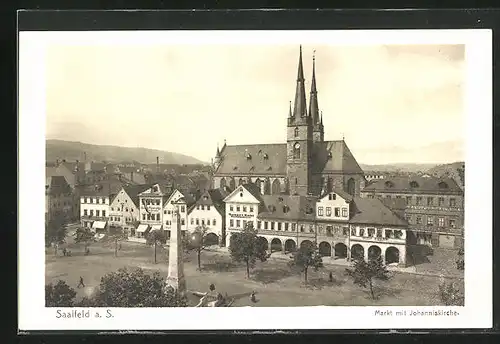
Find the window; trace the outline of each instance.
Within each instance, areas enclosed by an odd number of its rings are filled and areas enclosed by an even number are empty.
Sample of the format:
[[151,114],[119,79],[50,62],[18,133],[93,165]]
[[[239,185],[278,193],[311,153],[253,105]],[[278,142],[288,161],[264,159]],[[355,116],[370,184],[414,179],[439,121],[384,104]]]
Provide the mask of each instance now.
[[[196,225],[199,225],[199,220],[200,219],[196,218]],[[231,221],[232,223],[232,220]]]
[[145,220],[146,220],[146,214],[143,213],[142,215],[142,219]]
[[335,209],[335,217],[340,217],[340,209],[341,208],[337,207]]
[[160,221],[160,213],[157,213],[156,216],[156,220],[159,221]]
[[198,206],[197,204],[196,209],[199,210],[200,208],[199,204]]
[[87,216],[88,214],[88,213],[87,209],[84,209],[84,216]]
[[238,204],[236,207],[236,211],[240,212],[240,207]]
[[331,236],[333,236],[333,227],[331,226],[327,226],[326,229],[326,235],[330,237]]
[[234,210],[233,205],[230,205],[230,211],[233,211]]
[[261,221],[257,221],[257,229],[261,229]]
[[194,218],[191,218],[190,223],[192,225],[194,225]]
[[412,201],[412,196],[407,196],[406,199],[406,203],[407,205],[411,205]]
[[438,226],[440,227],[444,227],[445,223],[444,218],[440,217],[439,219],[438,217]]
[[314,233],[314,227],[311,223],[309,226],[309,231],[310,233]]
[[289,223],[284,223],[284,230],[287,231],[289,230]]
[[449,199],[450,207],[455,207],[456,205],[456,200],[455,198],[451,198]]
[[111,211],[114,211],[114,209],[115,208],[111,207]]
[[201,210],[204,210],[204,205],[201,205]]
[[292,223],[292,231],[295,231],[296,229],[296,224],[294,223]]
[[173,212],[171,210],[167,210],[167,214],[171,214]]
[[449,222],[450,227],[452,228],[456,228],[456,220],[454,219],[450,219]]
[[215,226],[216,224],[216,219],[213,219],[212,221],[212,225]]
[[418,224],[422,224],[422,217],[420,216],[416,216],[416,223]]
[[207,209],[209,212],[210,208],[210,205],[207,205]]
[[391,199],[391,195],[386,195],[386,199]]
[[236,227],[240,227],[240,225],[241,221],[240,220],[236,220]]
[[323,216],[323,207],[318,207],[318,216]]
[[96,210],[96,216],[99,217],[100,215],[100,210]]
[[349,234],[349,229],[348,227],[344,227],[343,226],[342,231],[343,236],[348,236]]
[[331,207],[326,207],[326,216],[331,216]]
[[247,223],[248,221],[247,220],[243,220],[243,228],[246,228],[247,227]]
[[356,228],[352,228],[351,230],[351,234],[352,236],[356,236]]
[[205,225],[205,221],[203,218],[201,221],[202,226]]
[[375,228],[368,228],[368,236],[370,237],[374,237],[375,235]]
[[275,223],[273,222],[270,223],[271,227],[271,230],[274,230],[275,226],[274,227]]
[[243,206],[242,209],[243,212],[246,212],[247,211],[247,207],[245,206]]
[[299,136],[299,129],[297,126],[294,130],[294,136],[297,137]]
[[427,216],[427,225],[430,226],[434,225],[434,217],[430,216]]
[[106,211],[104,210],[102,210],[102,217],[106,217]]
[[438,200],[438,206],[442,207],[443,205],[444,207],[444,199],[443,197],[439,197]]
[[365,235],[365,231],[364,228],[360,228],[359,232],[359,236],[363,237]]
[[268,223],[266,220],[264,223],[264,229],[266,229],[267,231],[268,227]]
[[410,223],[411,223],[411,216],[412,215],[408,214],[405,213],[404,217],[407,222]]
[[278,231],[281,231],[282,229],[282,224],[283,223],[279,222],[278,221],[277,226]]
[[417,196],[416,199],[416,205],[419,206],[420,206],[422,202],[422,198],[421,196]]
[[185,225],[185,219],[181,219],[181,225]]
[[164,214],[167,214],[167,210],[164,210]]
[[183,212],[184,214],[185,210],[185,206],[181,206],[181,212]]
[[300,232],[304,232],[304,229],[305,231],[304,225],[300,225]]
[[388,238],[393,238],[394,236],[394,234],[392,230],[385,230],[385,237]]
[[396,195],[396,199],[401,199],[401,196],[400,195]]
[[434,200],[434,198],[432,197],[427,197],[427,206],[433,206]]
[[210,219],[207,219],[207,225],[210,226]]
[[249,212],[253,213],[253,206],[249,206]]
[[382,238],[382,229],[377,229],[376,237],[378,238]]
[[230,227],[234,227],[234,220],[232,219],[230,219]]
[[342,217],[348,217],[348,209],[346,208],[342,208]]

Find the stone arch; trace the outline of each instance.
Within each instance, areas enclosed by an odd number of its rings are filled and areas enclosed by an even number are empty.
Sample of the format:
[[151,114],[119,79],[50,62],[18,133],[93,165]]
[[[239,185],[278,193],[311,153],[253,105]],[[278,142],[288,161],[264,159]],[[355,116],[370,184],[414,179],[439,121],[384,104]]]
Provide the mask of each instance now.
[[309,240],[305,240],[301,242],[300,246],[301,250],[303,248],[309,247],[313,247],[313,243]]
[[385,252],[385,258],[386,264],[397,263],[401,262],[400,261],[400,254],[399,250],[395,247],[393,246],[391,246],[387,248]]
[[243,185],[244,183],[245,185],[245,181],[244,178],[240,177],[242,178],[239,178],[238,185],[239,186]]
[[261,236],[257,237],[257,239],[259,242],[262,242],[262,244],[265,248],[267,251],[269,248],[268,240],[264,237]]
[[219,236],[216,234],[212,232],[205,234],[204,243],[204,245],[208,246],[217,245],[219,244]]
[[272,193],[273,195],[282,193],[281,192],[281,186],[280,182],[278,178],[275,178],[272,184]]
[[236,185],[235,179],[233,178],[231,178],[229,183],[229,187],[231,190],[231,191],[235,190],[236,186],[235,183]]
[[271,188],[270,181],[267,177],[264,182],[264,195],[269,195],[271,191]]
[[354,244],[351,248],[351,258],[355,260],[360,259],[364,259],[364,249],[362,245],[358,244]]
[[350,195],[354,196],[355,194],[355,180],[353,178],[349,178],[347,182],[347,191]]
[[282,244],[281,240],[277,238],[273,238],[271,241],[270,247],[271,249],[271,253],[274,252],[278,251],[282,251]]
[[328,242],[324,241],[319,244],[319,254],[322,256],[331,256],[331,246]]
[[368,248],[368,259],[376,259],[381,256],[382,252],[380,247],[375,245],[373,245]]
[[335,250],[335,257],[340,259],[347,258],[347,251],[348,251],[347,247],[348,246],[343,243],[338,243],[334,246]]
[[220,180],[219,186],[221,189],[225,189],[226,187],[226,180],[223,176]]
[[285,252],[292,252],[296,251],[296,248],[297,246],[295,241],[291,239],[289,239],[285,241]]

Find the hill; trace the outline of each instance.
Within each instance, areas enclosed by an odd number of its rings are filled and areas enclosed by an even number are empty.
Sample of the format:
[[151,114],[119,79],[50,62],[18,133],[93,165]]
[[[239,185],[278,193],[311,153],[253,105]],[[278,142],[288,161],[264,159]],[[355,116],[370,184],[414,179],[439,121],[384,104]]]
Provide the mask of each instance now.
[[205,163],[193,157],[171,152],[144,148],[123,147],[106,145],[97,145],[78,142],[59,140],[46,140],[46,162],[52,162],[58,159],[64,159],[68,161],[73,161],[78,160],[83,161],[85,151],[87,159],[95,161],[106,161],[112,163],[116,163],[126,161],[135,161],[146,164],[156,163],[156,157],[159,157],[160,162],[164,164],[203,164]]
[[428,164],[406,163],[396,163],[392,164],[372,165],[360,164],[360,167],[366,172],[370,171],[383,172],[391,172],[414,173],[427,171],[431,168],[435,167],[437,164]]
[[438,177],[449,177],[454,179],[460,186],[464,186],[465,170],[465,162],[455,162],[453,163],[445,164],[434,166],[436,167],[431,168],[426,172],[429,174]]

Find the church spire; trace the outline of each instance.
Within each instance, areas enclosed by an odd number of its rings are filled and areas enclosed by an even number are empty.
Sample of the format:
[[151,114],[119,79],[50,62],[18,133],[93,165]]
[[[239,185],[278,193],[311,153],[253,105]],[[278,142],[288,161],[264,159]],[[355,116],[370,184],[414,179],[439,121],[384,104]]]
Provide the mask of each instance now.
[[299,121],[301,118],[305,118],[307,116],[306,103],[305,86],[305,82],[303,70],[302,55],[302,46],[300,46],[299,59],[298,69],[296,90],[294,107],[293,114],[295,121]]
[[312,118],[312,122],[315,127],[316,127],[320,124],[319,111],[317,92],[316,84],[315,69],[315,52],[314,50],[313,57],[313,67],[311,85],[310,97],[309,106],[309,114]]
[[292,101],[290,101],[289,104],[289,118],[292,118]]

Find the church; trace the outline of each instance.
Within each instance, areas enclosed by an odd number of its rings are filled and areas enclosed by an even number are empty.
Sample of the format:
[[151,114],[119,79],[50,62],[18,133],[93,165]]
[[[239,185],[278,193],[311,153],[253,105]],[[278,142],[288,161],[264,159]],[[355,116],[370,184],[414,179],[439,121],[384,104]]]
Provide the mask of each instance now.
[[315,70],[315,60],[313,56],[311,87],[308,108],[306,101],[306,95],[302,56],[302,47],[300,47],[296,85],[295,101],[292,108],[291,102],[286,122],[287,142],[274,144],[230,145],[225,143],[220,150],[218,146],[214,162],[213,187],[234,190],[237,186],[249,183],[255,184],[263,195],[318,196],[334,190],[342,190],[353,196],[359,196],[365,182],[364,174],[344,140],[325,141],[323,117],[319,107]]

